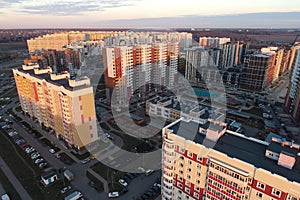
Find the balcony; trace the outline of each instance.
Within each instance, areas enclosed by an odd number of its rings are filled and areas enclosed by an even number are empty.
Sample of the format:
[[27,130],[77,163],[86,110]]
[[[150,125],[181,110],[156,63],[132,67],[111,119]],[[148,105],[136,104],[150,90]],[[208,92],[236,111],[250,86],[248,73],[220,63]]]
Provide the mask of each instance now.
[[164,173],[163,176],[164,179],[172,181],[173,179],[173,175],[172,174],[168,174]]
[[162,191],[162,199],[172,199],[172,193],[166,192],[167,191]]
[[[173,187],[173,182],[172,181],[168,181],[164,179],[163,180],[163,184],[168,187]],[[163,187],[164,189],[166,188],[164,187]]]

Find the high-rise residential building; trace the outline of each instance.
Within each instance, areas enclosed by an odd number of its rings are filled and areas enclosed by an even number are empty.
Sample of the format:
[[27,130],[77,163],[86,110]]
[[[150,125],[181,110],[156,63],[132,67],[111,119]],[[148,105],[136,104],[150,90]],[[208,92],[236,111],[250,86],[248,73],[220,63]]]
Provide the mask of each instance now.
[[166,43],[138,44],[130,46],[115,46],[103,48],[103,53],[105,76],[105,83],[109,90],[107,92],[107,96],[109,99],[113,93],[114,95],[112,100],[121,105],[129,101],[133,93],[138,90],[141,93],[148,94],[150,91],[152,83],[161,86],[167,86],[174,87],[177,81],[177,71],[179,55],[179,42],[168,42]]
[[54,131],[56,136],[65,140],[69,145],[79,149],[97,140],[98,136],[96,124],[96,115],[95,111],[93,89],[87,76],[75,79],[71,79],[69,73],[53,74],[51,68],[40,69],[38,64],[34,63],[28,63],[17,69],[13,69],[14,76],[21,106],[23,111],[33,119],[38,121],[41,125]]
[[220,50],[218,49],[206,49],[202,47],[195,47],[187,49],[186,50],[186,57],[185,55],[186,63],[186,69],[185,78],[188,80],[196,83],[205,81],[220,82],[220,79],[219,72],[217,69],[219,65],[220,54]]
[[274,80],[275,72],[275,55],[267,54],[250,54],[245,56],[243,71],[243,73],[241,76],[241,83],[240,87],[243,89],[254,91],[261,91],[271,86]]
[[285,104],[287,109],[293,118],[296,123],[298,124],[300,119],[300,80],[299,81],[300,75],[300,50],[299,48],[296,52],[293,63],[292,68],[292,73],[289,86],[288,92]]
[[246,53],[249,45],[241,42],[226,42],[228,43],[220,44],[219,47],[221,50],[219,66],[222,69],[226,69],[231,68],[235,66],[241,65],[243,63],[244,59]]
[[220,45],[221,52],[220,59],[220,67],[221,69],[225,69],[230,68],[234,66],[236,61],[236,57],[238,56],[238,52],[239,53],[237,44],[229,42],[230,43],[227,43]]
[[281,74],[285,72],[284,69],[285,63],[283,62],[287,60],[283,57],[286,56],[285,51],[284,49],[280,49],[277,47],[268,47],[266,48],[262,48],[261,51],[263,54],[267,54],[274,55],[275,59],[274,68],[274,73],[273,77],[274,81],[278,80],[278,79],[280,75]]
[[245,56],[248,50],[249,46],[249,44],[238,41],[237,43],[236,41],[237,49],[236,47],[235,63],[233,63],[237,66],[243,63],[244,59]]
[[197,200],[262,200],[280,199],[289,200],[300,200],[300,176],[299,171],[300,167],[299,160],[300,156],[299,151],[300,145],[281,139],[277,139],[273,138],[269,143],[252,138],[227,130],[223,123],[215,121],[208,124],[202,125],[191,120],[181,119],[165,127],[162,132],[163,137],[162,158],[162,200],[186,199]]
[[111,36],[111,32],[68,32],[66,33],[61,33],[49,34],[28,40],[27,41],[28,49],[30,54],[37,52],[35,51],[47,50],[51,49],[52,50],[62,51],[63,46],[81,41],[88,41],[101,40],[105,37]]
[[229,38],[210,37],[200,37],[199,40],[199,45],[202,46],[209,48],[219,48],[221,44],[222,45],[225,44],[231,41],[231,39]]

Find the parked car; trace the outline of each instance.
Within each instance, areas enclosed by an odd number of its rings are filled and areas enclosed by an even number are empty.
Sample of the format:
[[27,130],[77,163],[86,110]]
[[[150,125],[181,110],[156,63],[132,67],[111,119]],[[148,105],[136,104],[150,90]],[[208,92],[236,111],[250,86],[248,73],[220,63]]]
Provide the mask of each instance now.
[[62,188],[60,192],[62,193],[60,194],[63,194],[71,190],[72,187],[71,186],[67,186],[63,188]]
[[55,152],[55,150],[53,149],[49,149],[49,152],[52,154],[56,153]]
[[26,148],[25,151],[27,154],[30,154],[34,152],[35,150],[35,148],[33,147],[28,147],[30,148]]
[[90,158],[87,158],[81,161],[82,164],[86,164],[86,163],[90,162]]
[[151,169],[145,171],[145,175],[147,176],[153,173],[154,171]]
[[111,198],[119,197],[119,192],[110,192],[109,194],[108,192],[108,197]]
[[129,185],[128,184],[124,179],[119,179],[119,181],[118,181],[121,185],[125,187]]
[[44,163],[40,163],[39,166],[40,169],[43,169],[47,167],[47,163],[43,162]]
[[61,155],[58,153],[56,153],[55,156],[58,160],[59,159],[61,158]]
[[31,154],[31,159],[33,160],[37,159],[40,155],[38,152],[35,152]]
[[41,163],[41,162],[45,160],[43,158],[39,158],[35,160],[34,163],[37,164]]

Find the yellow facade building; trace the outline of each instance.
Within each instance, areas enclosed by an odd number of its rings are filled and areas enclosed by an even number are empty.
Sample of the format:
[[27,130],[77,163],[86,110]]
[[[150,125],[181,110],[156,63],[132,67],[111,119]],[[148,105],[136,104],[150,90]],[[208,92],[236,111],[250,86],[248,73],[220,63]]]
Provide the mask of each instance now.
[[38,64],[33,63],[29,63],[18,69],[13,69],[13,72],[17,88],[21,106],[23,111],[42,125],[54,131],[57,137],[64,139],[69,145],[79,149],[97,140],[98,138],[96,123],[96,115],[95,111],[93,89],[88,78],[84,77],[74,80],[70,79],[70,75],[68,73],[58,74],[53,74],[51,68],[43,69],[39,69]]

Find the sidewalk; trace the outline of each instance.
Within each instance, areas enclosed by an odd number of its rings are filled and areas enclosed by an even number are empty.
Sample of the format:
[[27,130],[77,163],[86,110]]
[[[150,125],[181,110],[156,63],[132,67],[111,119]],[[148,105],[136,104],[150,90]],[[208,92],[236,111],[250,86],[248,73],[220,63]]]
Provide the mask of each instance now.
[[[15,107],[13,107],[13,112],[24,121],[31,125],[32,126],[40,133],[43,135],[43,138],[47,138],[49,140],[61,149],[65,149],[64,148],[61,144],[57,138],[52,135],[51,135],[44,130],[42,128],[40,125],[34,122],[27,116],[20,113],[15,110]],[[80,163],[80,160],[72,154],[70,149],[62,151],[65,153],[76,162],[79,163]]]
[[15,176],[11,170],[9,168],[1,157],[0,158],[0,165],[1,169],[6,176],[14,187],[21,198],[25,200],[30,200],[32,199],[23,186]]

